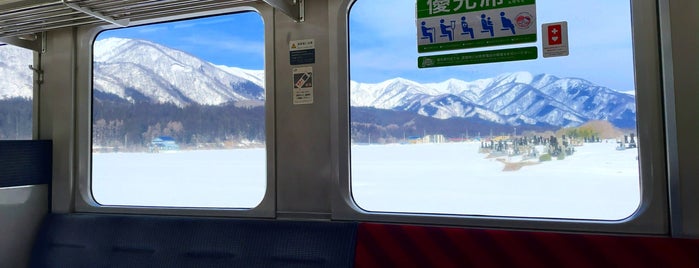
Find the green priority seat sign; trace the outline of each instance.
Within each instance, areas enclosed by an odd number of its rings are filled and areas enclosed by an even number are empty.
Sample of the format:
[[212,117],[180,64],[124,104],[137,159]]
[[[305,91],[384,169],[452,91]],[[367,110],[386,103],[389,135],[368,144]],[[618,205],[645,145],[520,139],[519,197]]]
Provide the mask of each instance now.
[[482,47],[537,42],[536,9],[535,0],[418,0],[416,6],[417,47],[419,53]]
[[424,68],[441,67],[463,65],[499,62],[526,60],[536,59],[538,56],[538,49],[535,47],[527,47],[507,49],[483,51],[463,53],[427,56],[422,56],[418,58],[418,68]]

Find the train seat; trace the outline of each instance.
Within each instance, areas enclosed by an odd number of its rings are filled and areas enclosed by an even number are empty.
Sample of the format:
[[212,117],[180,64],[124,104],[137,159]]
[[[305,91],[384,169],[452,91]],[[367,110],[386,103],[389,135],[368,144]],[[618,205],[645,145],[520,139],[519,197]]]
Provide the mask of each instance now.
[[424,226],[368,223],[360,223],[358,233],[355,266],[359,268],[374,267],[636,267],[699,267],[699,240],[662,237],[562,233],[539,231],[525,231]]
[[354,267],[357,223],[337,222],[318,222],[271,220],[250,220],[198,217],[126,215],[74,213],[70,214],[49,214],[44,221],[35,241],[31,254],[30,267],[239,267]]

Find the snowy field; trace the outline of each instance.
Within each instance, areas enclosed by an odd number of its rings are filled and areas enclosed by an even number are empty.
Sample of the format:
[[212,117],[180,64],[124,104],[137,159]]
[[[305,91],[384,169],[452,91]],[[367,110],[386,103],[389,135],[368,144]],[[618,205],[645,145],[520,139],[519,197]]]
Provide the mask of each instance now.
[[97,202],[104,205],[175,206],[180,207],[221,207],[248,208],[257,206],[263,200],[266,184],[265,149],[239,149],[231,150],[183,151],[171,153],[103,153],[93,154],[93,195]]
[[636,210],[640,202],[640,184],[636,149],[620,151],[615,150],[616,142],[587,144],[576,148],[576,153],[561,160],[553,160],[523,167],[516,171],[502,171],[505,165],[502,161],[515,162],[520,160],[513,157],[487,158],[487,154],[478,153],[480,143],[462,143],[370,146],[352,146],[352,190],[354,199],[361,208],[371,211],[388,211],[534,217],[614,220],[628,217]]
[[[486,154],[477,153],[480,143],[448,143],[443,144],[393,145],[370,145],[352,146],[352,189],[355,200],[361,208],[371,211],[413,212],[533,217],[616,220],[630,216],[639,206],[640,194],[637,150],[616,151],[614,143],[587,144],[576,148],[576,153],[563,159],[524,166],[517,171],[503,171],[506,162],[520,161],[513,157],[487,158]],[[187,151],[157,154],[139,153],[107,153],[93,154],[93,193],[98,203],[112,205],[150,205],[196,207],[254,207],[262,200],[265,189],[265,149],[244,149],[238,150]]]

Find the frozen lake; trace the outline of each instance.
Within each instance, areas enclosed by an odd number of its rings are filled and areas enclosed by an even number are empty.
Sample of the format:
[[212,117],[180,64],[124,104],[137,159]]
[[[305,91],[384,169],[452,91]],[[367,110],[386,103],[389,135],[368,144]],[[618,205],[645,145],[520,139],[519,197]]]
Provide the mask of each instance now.
[[[517,162],[518,158],[487,158],[485,154],[477,153],[481,143],[457,143],[402,145],[374,145],[352,146],[352,190],[354,199],[361,208],[372,211],[414,212],[483,215],[616,220],[630,216],[640,204],[640,192],[637,150],[615,151],[616,143],[588,143],[576,149],[577,153],[562,160],[556,160],[525,166],[515,171],[503,171],[504,161]],[[240,149],[236,150],[187,151],[160,154],[138,153],[93,153],[93,194],[100,204],[117,205],[201,207],[254,207],[262,200],[266,184],[265,149]]]

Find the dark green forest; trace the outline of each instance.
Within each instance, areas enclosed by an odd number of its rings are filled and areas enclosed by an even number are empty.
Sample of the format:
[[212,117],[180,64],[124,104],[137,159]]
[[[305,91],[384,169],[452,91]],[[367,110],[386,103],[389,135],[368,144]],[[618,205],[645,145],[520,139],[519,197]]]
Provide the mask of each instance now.
[[186,147],[223,147],[246,140],[261,143],[265,142],[264,107],[237,107],[233,104],[229,104],[217,106],[199,105],[190,105],[183,108],[170,104],[155,104],[147,102],[130,103],[123,101],[111,101],[95,100],[93,104],[93,145],[100,147],[123,148],[130,150],[140,150],[148,145],[153,138],[161,136],[170,136],[180,145]]
[[[260,144],[265,142],[265,124],[264,107],[239,107],[232,103],[218,106],[196,105],[181,107],[170,104],[155,104],[144,101],[131,103],[119,98],[106,98],[102,96],[93,102],[93,120],[92,124],[93,144],[96,148],[106,148],[110,150],[145,151],[153,138],[161,136],[172,136],[178,144],[185,148],[210,148],[235,147],[245,142]],[[448,138],[472,138],[480,136],[499,135],[514,132],[512,126],[498,124],[477,118],[454,118],[443,120],[402,111],[383,110],[371,108],[352,107],[350,115],[351,124],[350,131],[352,141],[358,143],[394,143],[403,142],[406,138],[440,134]],[[15,98],[0,101],[0,139],[31,139],[32,100]],[[539,132],[558,129],[550,125],[518,126],[518,132],[531,131]]]
[[[477,118],[459,118],[439,119],[427,116],[417,115],[413,112],[386,110],[362,107],[352,107],[350,115],[351,126],[350,130],[352,141],[358,143],[400,143],[411,137],[420,137],[438,134],[443,135],[448,139],[458,139],[494,136],[509,134],[515,132],[515,127],[509,125],[499,124]],[[558,127],[544,124],[537,125],[522,125],[516,127],[518,133],[531,132],[543,132],[558,129]]]

